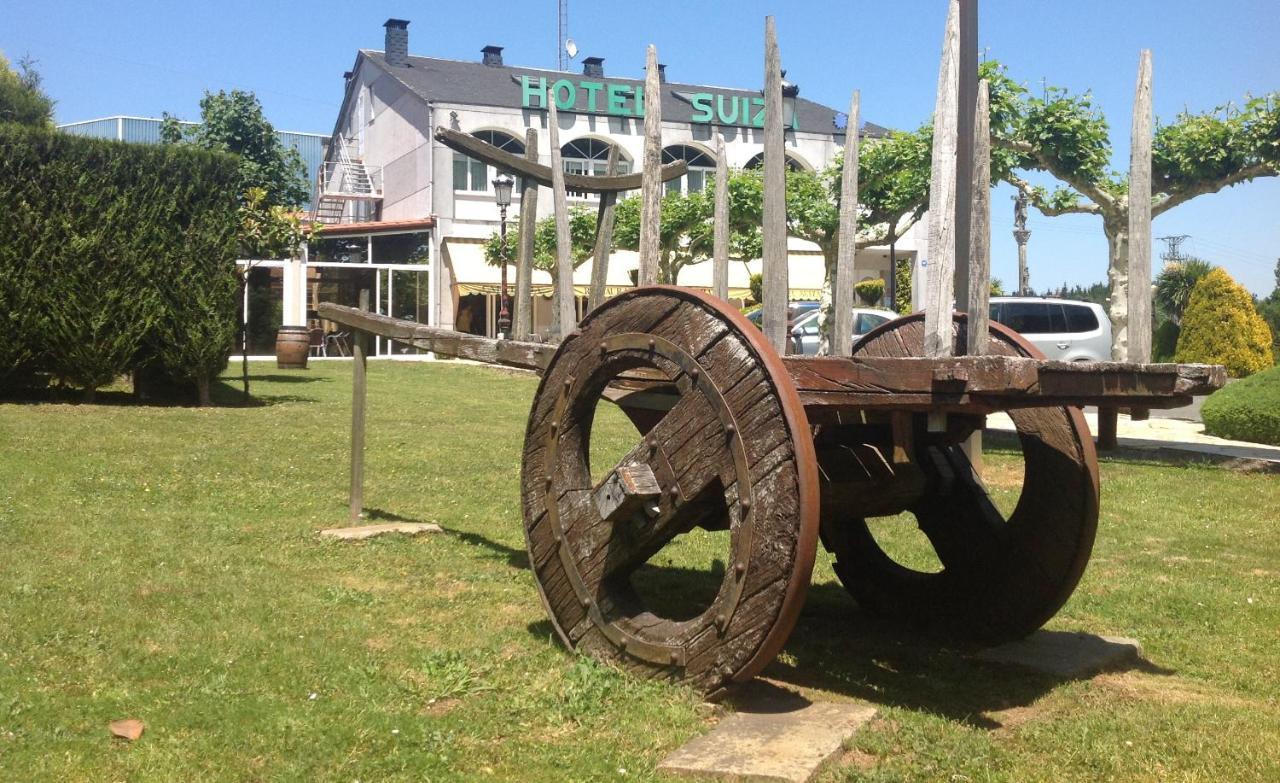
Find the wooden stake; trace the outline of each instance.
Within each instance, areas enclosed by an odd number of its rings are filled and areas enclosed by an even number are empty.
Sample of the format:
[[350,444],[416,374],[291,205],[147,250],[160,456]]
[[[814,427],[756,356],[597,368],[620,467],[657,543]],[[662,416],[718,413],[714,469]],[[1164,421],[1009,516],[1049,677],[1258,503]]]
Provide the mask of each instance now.
[[851,354],[853,329],[854,283],[857,223],[859,162],[859,141],[858,136],[860,105],[860,92],[855,90],[852,95],[846,130],[839,216],[837,262],[832,294],[833,320],[830,354],[834,356],[847,356]]
[[763,219],[762,288],[763,308],[762,323],[765,340],[780,354],[784,354],[789,343],[787,327],[787,305],[789,294],[785,189],[785,152],[782,110],[781,66],[774,17],[767,16],[765,22],[765,104],[763,166],[764,170]]
[[[610,260],[615,219],[614,210],[617,199],[617,192],[607,192],[600,194],[589,300],[589,308],[594,309],[600,306],[605,300],[608,268]],[[617,173],[619,153],[619,145],[611,144],[607,164],[607,174],[611,176]]]
[[652,285],[657,282],[658,264],[660,253],[660,217],[663,186],[660,175],[662,143],[661,138],[661,96],[656,49],[651,43],[647,48],[644,100],[644,149],[642,169],[641,220],[639,246],[639,285]]
[[552,184],[556,234],[556,261],[554,273],[553,298],[554,318],[552,332],[557,340],[562,340],[576,327],[576,312],[572,282],[571,239],[564,176],[559,145],[558,118],[554,92],[549,90],[546,97],[548,112],[549,138],[551,153]]
[[1127,328],[1127,362],[1150,363],[1152,345],[1151,322],[1152,315],[1151,222],[1152,131],[1152,59],[1150,50],[1142,50],[1140,58],[1131,130],[1131,157],[1129,183],[1129,236]]
[[[513,323],[514,339],[526,340],[532,332],[532,316],[531,275],[533,266],[534,244],[537,217],[538,183],[533,178],[525,177],[523,183],[519,229],[519,243],[514,318]],[[538,159],[537,129],[529,127],[526,131],[525,158],[535,163]]]
[[954,295],[955,257],[954,233],[955,229],[956,173],[959,63],[958,0],[950,0],[942,50],[934,124],[929,212],[930,220],[925,317],[924,349],[927,357],[945,357],[953,354],[952,304]]
[[967,355],[981,355],[987,353],[989,336],[990,260],[990,171],[991,141],[989,127],[989,83],[982,79],[978,89],[974,121],[975,143],[973,160],[974,174],[972,190],[972,221],[970,237],[967,348]]
[[958,19],[957,133],[956,168],[957,196],[955,210],[954,242],[955,246],[955,285],[956,309],[967,312],[972,309],[969,299],[970,285],[970,266],[968,259],[971,248],[971,230],[973,207],[968,186],[973,182],[976,170],[974,113],[978,88],[978,0],[959,0]]
[[729,220],[728,162],[723,137],[717,132],[716,144],[715,199],[713,221],[713,295],[722,299],[728,299]]
[[[349,517],[352,524],[356,524],[362,518],[363,498],[363,480],[366,403],[366,347],[369,337],[367,333],[360,331],[354,331],[352,345],[353,367],[353,382],[349,508]],[[358,300],[360,309],[367,312],[369,308],[369,289],[360,289]]]

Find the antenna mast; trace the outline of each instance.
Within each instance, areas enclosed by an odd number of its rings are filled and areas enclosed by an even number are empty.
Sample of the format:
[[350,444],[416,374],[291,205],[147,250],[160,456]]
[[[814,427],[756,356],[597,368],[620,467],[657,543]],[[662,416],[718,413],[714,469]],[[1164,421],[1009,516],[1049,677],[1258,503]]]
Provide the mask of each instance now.
[[558,70],[567,71],[569,67],[569,58],[566,46],[568,38],[568,0],[558,0],[557,31],[557,40],[556,45]]

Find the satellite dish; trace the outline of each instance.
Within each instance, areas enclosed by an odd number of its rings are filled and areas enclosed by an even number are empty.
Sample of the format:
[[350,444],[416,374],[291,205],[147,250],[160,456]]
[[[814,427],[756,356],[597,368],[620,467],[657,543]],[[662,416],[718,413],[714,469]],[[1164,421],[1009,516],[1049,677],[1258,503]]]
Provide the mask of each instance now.
[[570,59],[575,58],[578,52],[578,47],[571,37],[565,41],[565,49]]

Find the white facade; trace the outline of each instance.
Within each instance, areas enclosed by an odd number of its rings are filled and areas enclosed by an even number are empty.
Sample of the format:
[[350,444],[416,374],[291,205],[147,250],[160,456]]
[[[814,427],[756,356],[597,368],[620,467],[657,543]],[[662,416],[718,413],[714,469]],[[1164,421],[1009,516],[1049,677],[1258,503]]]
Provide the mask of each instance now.
[[[461,164],[464,181],[455,181],[455,163],[462,157],[431,137],[437,125],[468,133],[498,133],[518,142],[522,151],[527,128],[537,128],[539,162],[550,164],[551,155],[547,112],[539,106],[521,107],[519,79],[578,80],[593,78],[600,82],[624,82],[604,75],[514,69],[501,65],[499,49],[497,61],[503,73],[488,71],[489,65],[411,57],[394,62],[396,54],[362,51],[348,80],[346,94],[330,148],[354,150],[366,166],[381,169],[381,201],[377,210],[354,201],[349,209],[356,218],[384,222],[432,220],[430,257],[431,323],[449,328],[457,328],[462,297],[479,292],[489,295],[496,280],[497,269],[480,269],[482,244],[498,229],[499,212],[489,183],[498,172]],[[663,149],[683,145],[714,160],[715,134],[722,135],[730,167],[745,167],[763,151],[763,129],[692,121],[687,117],[668,120],[664,97]],[[618,146],[623,170],[636,170],[643,155],[643,118],[568,110],[559,111],[559,142],[562,147],[586,140]],[[793,165],[816,170],[827,166],[842,148],[844,137],[828,119],[827,128],[787,129],[787,154]],[[818,246],[794,238],[790,241],[792,298],[810,297],[821,286],[823,263]],[[434,100],[430,73],[438,65],[446,73],[476,74],[486,80],[482,96],[459,95],[455,78],[450,100]],[[889,277],[889,248],[873,248],[857,253],[855,278]],[[915,258],[925,234],[914,229],[896,243],[897,258]],[[699,285],[710,275],[700,268],[708,263],[686,267],[677,283]],[[552,215],[551,195],[545,188],[538,198],[539,218]],[[516,187],[508,214],[508,226],[517,224],[521,197]],[[611,263],[611,278],[616,266],[634,265],[634,254],[616,252]],[[716,89],[663,84],[673,95],[687,97],[689,89]],[[486,332],[493,333],[494,302],[485,303]],[[325,234],[359,232],[359,223],[326,229]],[[595,204],[594,197],[570,194],[570,204]],[[540,326],[539,315],[550,308],[535,302],[535,331]],[[589,260],[574,276],[587,279]],[[481,332],[472,316],[463,327]],[[810,118],[823,107],[807,102]],[[510,289],[514,294],[514,267],[510,268]]]

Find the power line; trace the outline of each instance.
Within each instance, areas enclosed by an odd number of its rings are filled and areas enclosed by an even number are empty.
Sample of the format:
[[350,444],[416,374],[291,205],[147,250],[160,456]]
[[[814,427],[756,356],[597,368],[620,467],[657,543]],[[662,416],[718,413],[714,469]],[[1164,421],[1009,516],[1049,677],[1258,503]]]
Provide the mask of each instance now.
[[1190,238],[1190,235],[1169,235],[1171,236],[1157,237],[1156,239],[1166,243],[1166,249],[1161,257],[1166,267],[1175,263],[1181,263],[1185,258],[1182,254],[1180,248],[1183,242]]

